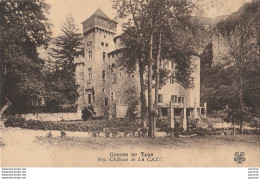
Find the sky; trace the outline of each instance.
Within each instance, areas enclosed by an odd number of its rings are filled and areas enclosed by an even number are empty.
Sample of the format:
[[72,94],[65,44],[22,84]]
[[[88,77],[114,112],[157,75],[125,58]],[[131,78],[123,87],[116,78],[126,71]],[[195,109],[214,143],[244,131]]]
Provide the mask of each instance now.
[[[81,22],[82,22],[93,14],[99,6],[112,20],[115,17],[116,13],[112,7],[112,3],[108,0],[44,0],[51,5],[50,13],[48,16],[52,23],[54,25],[52,29],[53,33],[53,36],[57,36],[61,33],[60,29],[66,18],[69,13],[73,16],[78,27],[80,32],[82,32],[82,27]],[[205,4],[210,4],[210,6],[207,6],[204,16],[213,17],[213,18],[220,15],[227,15],[238,10],[244,3],[251,0],[199,0]],[[118,30],[120,33],[120,26]]]

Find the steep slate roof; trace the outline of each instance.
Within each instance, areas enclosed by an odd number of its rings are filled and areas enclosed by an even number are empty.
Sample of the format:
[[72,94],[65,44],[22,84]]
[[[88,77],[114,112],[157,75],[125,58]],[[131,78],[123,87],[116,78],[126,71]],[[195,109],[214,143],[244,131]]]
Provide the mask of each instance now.
[[96,16],[99,17],[110,20],[110,19],[99,7],[93,14],[92,16]]
[[82,24],[89,19],[94,16],[97,17],[98,17],[108,20],[115,22],[115,21],[110,19],[99,7],[91,16],[81,23]]

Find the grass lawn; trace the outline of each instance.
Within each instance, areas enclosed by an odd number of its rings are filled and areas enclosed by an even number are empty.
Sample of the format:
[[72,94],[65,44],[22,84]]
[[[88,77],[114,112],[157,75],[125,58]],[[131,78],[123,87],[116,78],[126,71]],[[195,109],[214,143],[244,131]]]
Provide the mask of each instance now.
[[[0,148],[1,154],[1,166],[6,167],[94,167],[92,166],[100,167],[115,166],[119,167],[128,166],[146,166],[155,167],[176,166],[193,167],[198,166],[202,167],[207,166],[219,167],[224,166],[234,167],[238,166],[242,167],[259,166],[259,155],[260,157],[259,147],[260,141],[259,136],[253,135],[237,135],[237,139],[233,141],[231,136],[211,136],[201,137],[197,136],[189,138],[157,138],[153,139],[147,138],[107,138],[101,137],[97,138],[91,137],[86,137],[85,132],[80,132],[85,135],[73,134],[76,132],[68,132],[66,138],[60,138],[59,131],[53,132],[54,136],[53,138],[46,137],[48,131],[23,129],[17,128],[6,128],[2,127],[1,132]],[[119,152],[127,153],[136,152],[139,157],[141,152],[153,153],[155,157],[163,158],[160,162],[116,162],[110,161],[110,152]],[[246,156],[246,162],[242,165],[237,165],[234,161],[234,152],[245,152]],[[106,162],[99,161],[99,157],[107,159]]]
[[37,137],[37,143],[46,144],[64,147],[69,147],[74,146],[92,149],[101,149],[110,148],[114,149],[127,148],[134,148],[132,147],[141,148],[155,148],[153,149],[160,148],[168,149],[175,148],[205,148],[219,146],[223,145],[238,146],[259,147],[260,141],[260,137],[256,135],[237,135],[235,140],[232,140],[232,136],[213,136],[199,137],[199,136],[188,138],[172,138],[168,137],[164,138],[157,138],[153,139],[147,138],[95,138],[91,137],[87,138],[71,137],[67,137],[62,139],[57,137],[55,138],[41,137]]

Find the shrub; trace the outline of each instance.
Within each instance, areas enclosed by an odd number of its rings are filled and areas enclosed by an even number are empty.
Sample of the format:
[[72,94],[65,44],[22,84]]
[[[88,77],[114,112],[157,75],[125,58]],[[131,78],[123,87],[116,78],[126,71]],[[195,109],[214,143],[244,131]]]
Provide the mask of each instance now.
[[243,134],[248,135],[255,135],[260,134],[258,133],[260,132],[255,129],[243,129]]
[[8,127],[19,127],[24,126],[26,122],[25,118],[19,118],[11,117],[7,119],[4,123],[5,126]]
[[129,122],[127,119],[108,120],[82,121],[45,121],[31,120],[26,120],[23,118],[16,118],[10,117],[4,123],[6,127],[18,127],[27,129],[42,130],[46,130],[53,131],[51,130],[66,131],[72,131],[93,132],[101,132],[105,127],[110,132],[136,132],[140,125],[138,125],[133,121]]
[[85,107],[82,111],[82,118],[84,121],[88,121],[87,120],[92,118],[95,117],[91,114],[95,114],[93,106],[91,105],[92,106]]

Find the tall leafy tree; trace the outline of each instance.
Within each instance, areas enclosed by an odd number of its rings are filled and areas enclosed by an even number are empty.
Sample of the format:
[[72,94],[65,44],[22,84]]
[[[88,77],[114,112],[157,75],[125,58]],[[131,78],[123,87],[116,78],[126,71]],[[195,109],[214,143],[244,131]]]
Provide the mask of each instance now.
[[[232,110],[240,114],[236,116],[236,117],[240,124],[240,133],[242,133],[242,125],[244,120],[245,122],[248,118],[248,104],[252,100],[252,97],[250,101],[250,96],[253,96],[259,101],[259,93],[257,92],[259,89],[259,85],[255,85],[255,81],[259,81],[259,62],[260,56],[259,51],[257,43],[257,29],[260,25],[260,1],[255,1],[245,4],[237,13],[239,14],[233,14],[224,21],[220,22],[217,27],[220,31],[227,41],[229,49],[230,60],[233,68],[235,69],[234,73],[238,76],[233,78],[237,83],[238,103],[239,105]],[[250,91],[251,93],[249,96],[245,95],[244,91]],[[251,86],[248,88],[244,85]]]
[[[43,46],[47,46],[51,33],[51,25],[46,16],[50,6],[42,0],[37,1],[0,1],[0,41],[1,47],[0,52],[1,64],[1,101],[2,105],[1,114],[12,104],[11,108],[13,112],[24,112],[32,106],[32,100],[40,98],[45,94],[44,85],[44,79],[41,71],[44,61],[38,58],[37,47]],[[8,102],[4,104],[6,100]]]
[[[243,121],[250,121],[252,114],[259,116],[259,83],[256,82],[259,81],[259,51],[258,38],[259,34],[258,29],[260,25],[260,4],[258,0],[244,5],[236,12],[232,14],[224,20],[218,23],[214,32],[223,37],[227,44],[228,52],[227,57],[228,63],[212,67],[210,66],[205,66],[202,70],[202,96],[209,103],[211,110],[221,110],[228,111],[228,115],[233,121],[232,123],[240,124],[240,132],[242,133]],[[212,49],[209,48],[208,55],[203,56],[211,61],[212,56]]]
[[77,52],[81,50],[82,48],[82,39],[81,34],[78,33],[79,29],[77,27],[75,23],[75,21],[71,14],[69,14],[66,18],[66,20],[61,29],[62,33],[62,34],[57,37],[54,41],[55,48],[52,48],[53,53],[51,53],[52,56],[57,59],[57,68],[63,69],[64,70],[70,73],[74,73],[75,71],[74,62],[74,58]]
[[[77,53],[82,49],[82,39],[81,34],[78,33],[78,29],[75,23],[75,20],[70,13],[66,18],[66,20],[61,29],[62,33],[61,35],[54,39],[54,47],[50,49],[53,51],[49,54],[55,58],[55,72],[52,74],[54,78],[48,78],[52,84],[53,83],[57,82],[58,86],[53,86],[49,91],[55,91],[65,98],[58,98],[54,99],[50,98],[51,102],[49,103],[51,104],[55,101],[56,105],[63,105],[67,106],[74,105],[78,97],[77,88],[75,77],[75,69],[74,58]],[[55,81],[52,80],[55,79]]]
[[[115,1],[115,6],[118,10],[119,18],[128,18],[124,31],[123,38],[126,45],[124,57],[125,57],[126,66],[131,70],[134,69],[136,64],[138,64],[139,70],[142,71],[147,70],[148,106],[149,132],[149,137],[154,137],[154,132],[157,114],[157,107],[158,101],[157,96],[160,80],[159,73],[164,71],[158,67],[162,59],[169,59],[176,62],[179,71],[176,76],[176,81],[189,86],[191,81],[190,78],[191,71],[190,66],[190,56],[195,54],[192,47],[192,39],[194,39],[192,28],[193,27],[189,17],[192,11],[193,5],[190,1],[162,1],[158,0],[150,1],[130,1]],[[152,88],[155,84],[156,93],[155,94],[155,104],[152,103]],[[155,81],[153,85],[153,74],[155,74]],[[143,79],[140,79],[142,90],[142,83]],[[143,78],[143,74],[140,74],[140,78]],[[141,101],[141,105],[146,103]],[[153,65],[156,67],[154,71]],[[179,44],[176,42],[183,42]],[[174,35],[175,33],[179,35]]]

